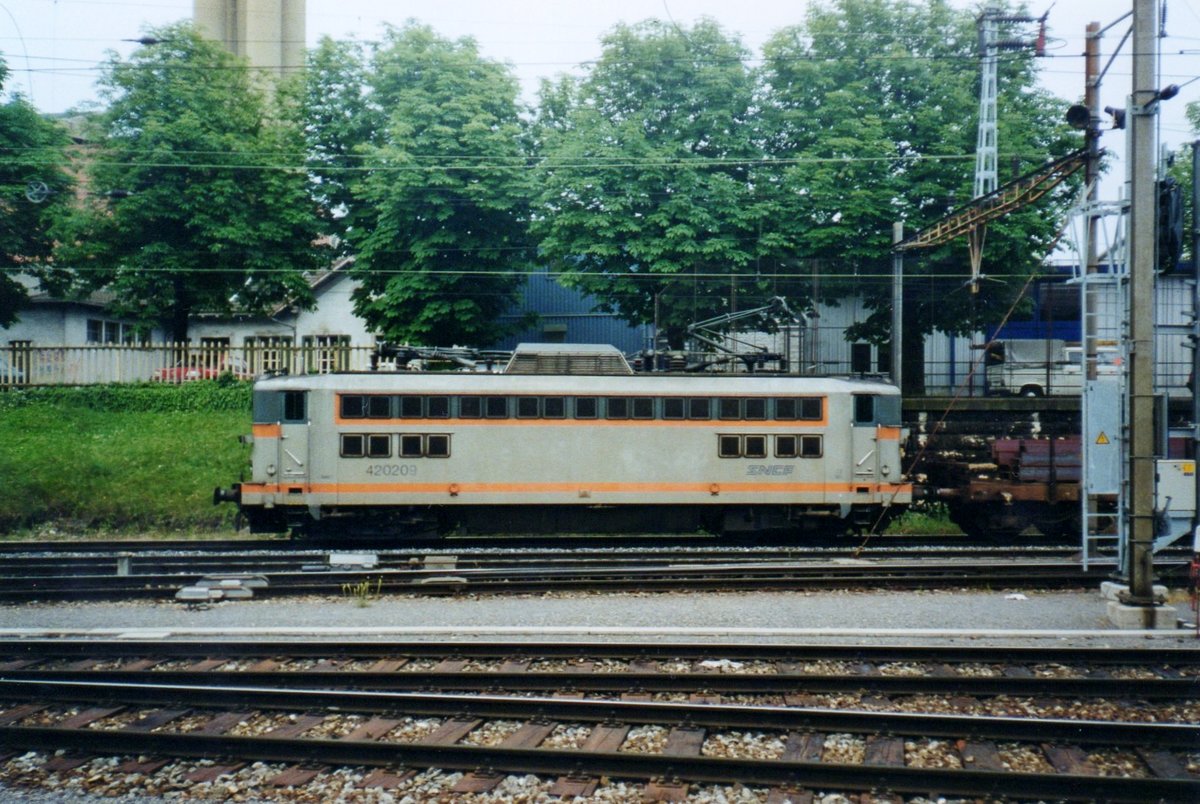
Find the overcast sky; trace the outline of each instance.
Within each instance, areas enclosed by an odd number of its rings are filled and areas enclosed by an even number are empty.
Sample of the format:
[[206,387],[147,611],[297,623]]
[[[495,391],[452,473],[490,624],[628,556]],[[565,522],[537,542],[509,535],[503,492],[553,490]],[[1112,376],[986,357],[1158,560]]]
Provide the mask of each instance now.
[[[802,21],[806,0],[469,0],[415,3],[374,0],[308,0],[307,35],[310,46],[322,35],[376,40],[384,22],[400,25],[413,16],[447,36],[473,35],[486,56],[513,64],[531,102],[538,77],[553,77],[599,55],[601,35],[617,23],[659,18],[687,25],[703,15],[716,19],[727,31],[736,32],[756,55],[762,43],[777,29]],[[0,0],[0,47],[11,71],[7,87],[22,92],[43,112],[60,112],[94,99],[93,84],[106,51],[115,50],[125,56],[137,45],[120,41],[138,37],[144,28],[190,18],[193,0]],[[1049,57],[1040,62],[1043,85],[1059,96],[1072,101],[1082,96],[1084,35],[1087,22],[1113,23],[1131,9],[1131,0],[1034,0],[1030,11],[1040,15],[1049,5]],[[1183,84],[1200,74],[1200,0],[1169,0],[1162,60],[1162,84]],[[1162,140],[1172,148],[1192,139],[1182,113],[1185,104],[1200,98],[1200,80],[1186,85],[1176,99],[1163,104]],[[1128,59],[1118,58],[1103,80],[1102,105],[1123,106],[1131,85]],[[1117,23],[1102,41],[1102,63],[1106,62],[1130,22]],[[1122,136],[1107,134],[1104,145],[1119,154],[1123,149]],[[975,9],[979,3],[953,0],[955,5]],[[1119,164],[1110,175],[1125,173]]]

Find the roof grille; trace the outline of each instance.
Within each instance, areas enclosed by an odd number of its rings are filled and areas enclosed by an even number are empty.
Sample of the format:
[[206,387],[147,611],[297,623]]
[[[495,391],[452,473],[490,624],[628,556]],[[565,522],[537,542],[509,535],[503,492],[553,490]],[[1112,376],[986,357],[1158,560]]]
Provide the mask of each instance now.
[[629,375],[633,373],[627,361],[620,351],[609,345],[569,344],[519,344],[503,372],[507,374],[605,375]]

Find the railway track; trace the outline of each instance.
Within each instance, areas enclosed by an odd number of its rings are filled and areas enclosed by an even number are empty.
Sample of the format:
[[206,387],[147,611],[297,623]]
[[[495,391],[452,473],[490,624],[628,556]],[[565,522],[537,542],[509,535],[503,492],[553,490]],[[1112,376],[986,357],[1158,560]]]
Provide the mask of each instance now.
[[[442,797],[494,789],[520,774],[538,774],[535,787],[545,793],[590,795],[616,778],[634,786],[640,796],[677,800],[705,785],[744,785],[769,801],[828,792],[1135,801],[1196,799],[1200,792],[1200,735],[1192,722],[1200,705],[1200,650],[1168,650],[794,645],[455,644],[455,656],[437,644],[100,642],[71,640],[0,643],[0,745],[42,752],[43,764],[62,769],[73,763],[94,775],[97,744],[141,774],[172,763],[200,779],[235,774],[248,762],[271,762],[264,787],[308,783],[349,769],[357,784],[380,784],[402,794],[413,784],[434,784]],[[824,685],[839,674],[853,676],[857,697],[848,702],[842,690],[831,698]],[[1022,715],[995,715],[987,705],[1014,706],[1013,695],[1037,701]],[[1116,678],[1127,684],[1114,705],[1104,698],[1118,691],[1097,683]],[[890,687],[889,679],[911,683],[926,678],[925,687]],[[258,671],[272,673],[271,686],[256,683]],[[324,676],[318,687],[290,683]],[[519,686],[521,678],[539,678],[539,686]]]
[[[0,601],[121,598],[170,599],[179,589],[205,579],[214,588],[252,584],[260,595],[337,595],[365,581],[390,594],[537,593],[552,591],[662,591],[708,589],[737,590],[795,590],[863,587],[905,589],[984,587],[1067,588],[1099,583],[1113,573],[1113,562],[1093,562],[1086,571],[1074,558],[951,557],[900,558],[852,557],[799,558],[789,555],[654,552],[647,554],[561,552],[542,555],[491,556],[405,555],[365,565],[341,566],[333,556],[308,557],[308,563],[287,557],[240,554],[217,559],[207,554],[163,558],[103,557],[80,560],[10,559],[0,570]],[[1186,572],[1186,562],[1160,560],[1157,570],[1165,575]]]

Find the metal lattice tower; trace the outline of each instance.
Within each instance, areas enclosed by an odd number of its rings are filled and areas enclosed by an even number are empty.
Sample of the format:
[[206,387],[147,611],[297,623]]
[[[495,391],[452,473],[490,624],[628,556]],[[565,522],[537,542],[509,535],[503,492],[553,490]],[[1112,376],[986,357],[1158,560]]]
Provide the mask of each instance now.
[[997,116],[998,84],[997,33],[1000,10],[990,6],[979,17],[981,60],[981,77],[975,169],[973,191],[973,198],[979,198],[995,191],[998,187]]

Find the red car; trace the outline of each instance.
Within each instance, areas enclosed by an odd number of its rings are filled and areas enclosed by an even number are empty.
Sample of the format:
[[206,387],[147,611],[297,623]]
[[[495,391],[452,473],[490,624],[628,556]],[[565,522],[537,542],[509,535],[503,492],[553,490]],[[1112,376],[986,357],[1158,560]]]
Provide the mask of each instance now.
[[181,362],[176,365],[155,370],[151,376],[151,381],[176,383],[204,379],[215,379],[224,374],[231,373],[238,379],[249,379],[251,374],[225,356],[218,360],[206,359],[205,356],[195,355],[188,358],[186,362]]

